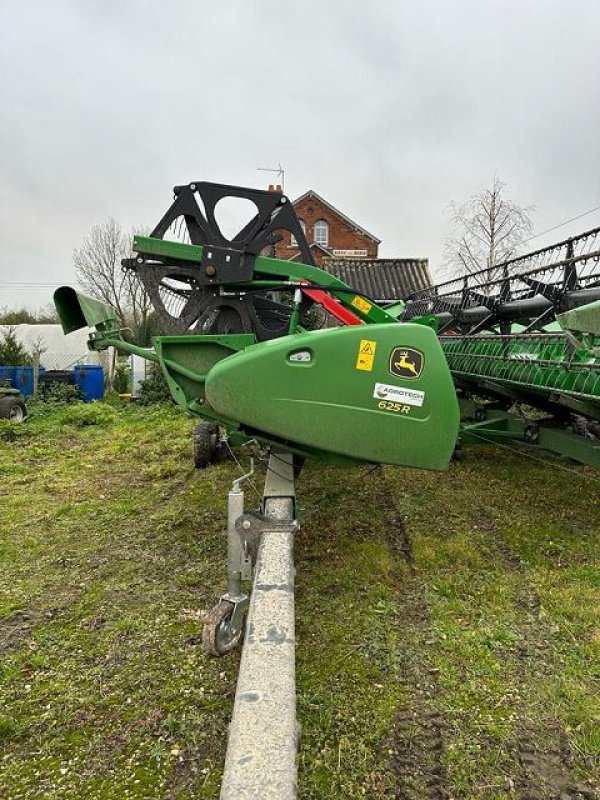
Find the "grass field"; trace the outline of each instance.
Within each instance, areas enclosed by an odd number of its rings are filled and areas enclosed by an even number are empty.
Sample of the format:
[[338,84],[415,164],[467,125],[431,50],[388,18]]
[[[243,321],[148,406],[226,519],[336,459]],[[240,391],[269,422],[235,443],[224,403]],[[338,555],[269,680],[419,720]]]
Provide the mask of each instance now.
[[[391,468],[344,471],[308,464],[297,485],[302,528],[297,538],[297,606],[298,712],[301,724],[300,799],[361,798],[597,798],[600,751],[600,569],[600,474],[541,453],[534,461],[513,450],[468,447],[465,459],[439,474]],[[0,797],[8,799],[217,798],[236,680],[238,655],[212,660],[200,648],[202,617],[224,586],[226,492],[238,466],[228,462],[199,473],[191,466],[191,421],[175,409],[95,406],[38,411],[25,425],[0,427]],[[258,497],[248,489],[248,504],[255,507]]]

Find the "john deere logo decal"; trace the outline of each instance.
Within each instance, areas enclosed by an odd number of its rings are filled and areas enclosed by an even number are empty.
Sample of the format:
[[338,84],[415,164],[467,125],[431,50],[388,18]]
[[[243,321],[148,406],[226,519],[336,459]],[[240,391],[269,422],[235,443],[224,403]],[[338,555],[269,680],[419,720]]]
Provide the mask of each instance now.
[[424,355],[418,350],[411,348],[398,346],[394,348],[390,356],[389,369],[392,375],[405,379],[415,379],[419,378],[422,372],[424,364]]

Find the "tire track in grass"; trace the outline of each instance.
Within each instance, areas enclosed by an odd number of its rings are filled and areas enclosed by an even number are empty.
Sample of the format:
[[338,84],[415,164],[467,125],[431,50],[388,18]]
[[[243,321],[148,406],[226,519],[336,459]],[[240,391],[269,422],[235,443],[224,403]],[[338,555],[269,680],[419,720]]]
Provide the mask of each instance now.
[[443,716],[437,708],[439,689],[436,670],[427,663],[427,648],[432,642],[431,619],[425,587],[419,582],[414,565],[412,542],[403,520],[394,502],[392,493],[383,473],[380,494],[388,545],[400,565],[404,565],[404,577],[398,585],[398,623],[402,632],[398,656],[400,679],[407,699],[398,709],[388,745],[390,752],[389,768],[392,773],[395,786],[392,797],[396,800],[445,800],[450,797],[447,784],[447,775],[443,760],[447,727]]
[[[600,796],[593,788],[577,782],[573,773],[575,759],[566,731],[559,721],[549,716],[543,708],[536,721],[530,718],[530,709],[523,707],[517,717],[513,751],[515,773],[507,783],[517,800],[595,800]],[[518,696],[525,698],[529,696],[531,681],[538,677],[540,670],[549,676],[553,671],[551,643],[554,632],[543,616],[540,598],[529,582],[523,562],[510,547],[497,523],[482,509],[485,530],[490,533],[490,544],[514,580],[516,622],[515,628],[519,641],[515,654],[514,683]]]

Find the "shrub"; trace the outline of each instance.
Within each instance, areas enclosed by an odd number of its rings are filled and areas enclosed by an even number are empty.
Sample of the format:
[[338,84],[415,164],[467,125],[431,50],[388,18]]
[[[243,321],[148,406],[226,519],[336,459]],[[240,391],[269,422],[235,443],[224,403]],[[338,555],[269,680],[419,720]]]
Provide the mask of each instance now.
[[76,385],[54,382],[41,382],[38,387],[38,397],[43,403],[60,405],[65,404],[69,404],[81,401],[82,397],[79,389]]
[[166,381],[158,365],[153,363],[150,366],[149,377],[141,383],[138,400],[141,405],[150,405],[156,403],[174,402]]
[[12,325],[6,328],[0,341],[0,365],[5,366],[13,365],[18,366],[30,365],[32,361],[31,355],[18,341],[16,337],[16,330]]

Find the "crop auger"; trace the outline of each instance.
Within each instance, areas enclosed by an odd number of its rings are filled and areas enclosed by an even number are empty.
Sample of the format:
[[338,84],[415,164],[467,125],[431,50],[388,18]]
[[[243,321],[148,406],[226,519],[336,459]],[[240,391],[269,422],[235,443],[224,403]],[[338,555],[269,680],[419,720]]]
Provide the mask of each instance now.
[[[221,656],[237,646],[245,635],[221,794],[223,800],[251,798],[286,800],[296,796],[298,729],[295,710],[293,543],[296,530],[294,481],[306,457],[340,465],[389,464],[440,470],[446,468],[457,444],[460,422],[459,393],[464,416],[463,437],[473,441],[519,437],[547,441],[588,463],[600,464],[596,437],[600,405],[600,386],[598,306],[600,275],[576,273],[574,255],[561,267],[562,282],[544,282],[536,272],[514,279],[504,270],[501,280],[471,278],[445,291],[437,287],[388,310],[316,266],[291,202],[281,193],[200,182],[174,188],[174,201],[151,235],[134,237],[134,257],[124,260],[123,268],[134,273],[151,299],[160,332],[146,349],[126,341],[118,327],[113,309],[66,286],[55,291],[55,303],[65,333],[90,325],[90,348],[97,351],[112,346],[158,363],[177,404],[203,420],[196,436],[202,462],[207,462],[220,443],[256,443],[270,453],[260,512],[244,510],[243,476],[235,480],[229,494],[227,540],[228,589],[208,616],[202,640],[210,653]],[[218,203],[230,197],[251,201],[256,212],[235,237],[228,239],[217,224]],[[551,422],[517,422],[506,410],[517,401],[550,411]],[[270,257],[281,230],[289,232],[299,244],[300,262]],[[244,581],[254,580],[251,596],[244,591]]]

